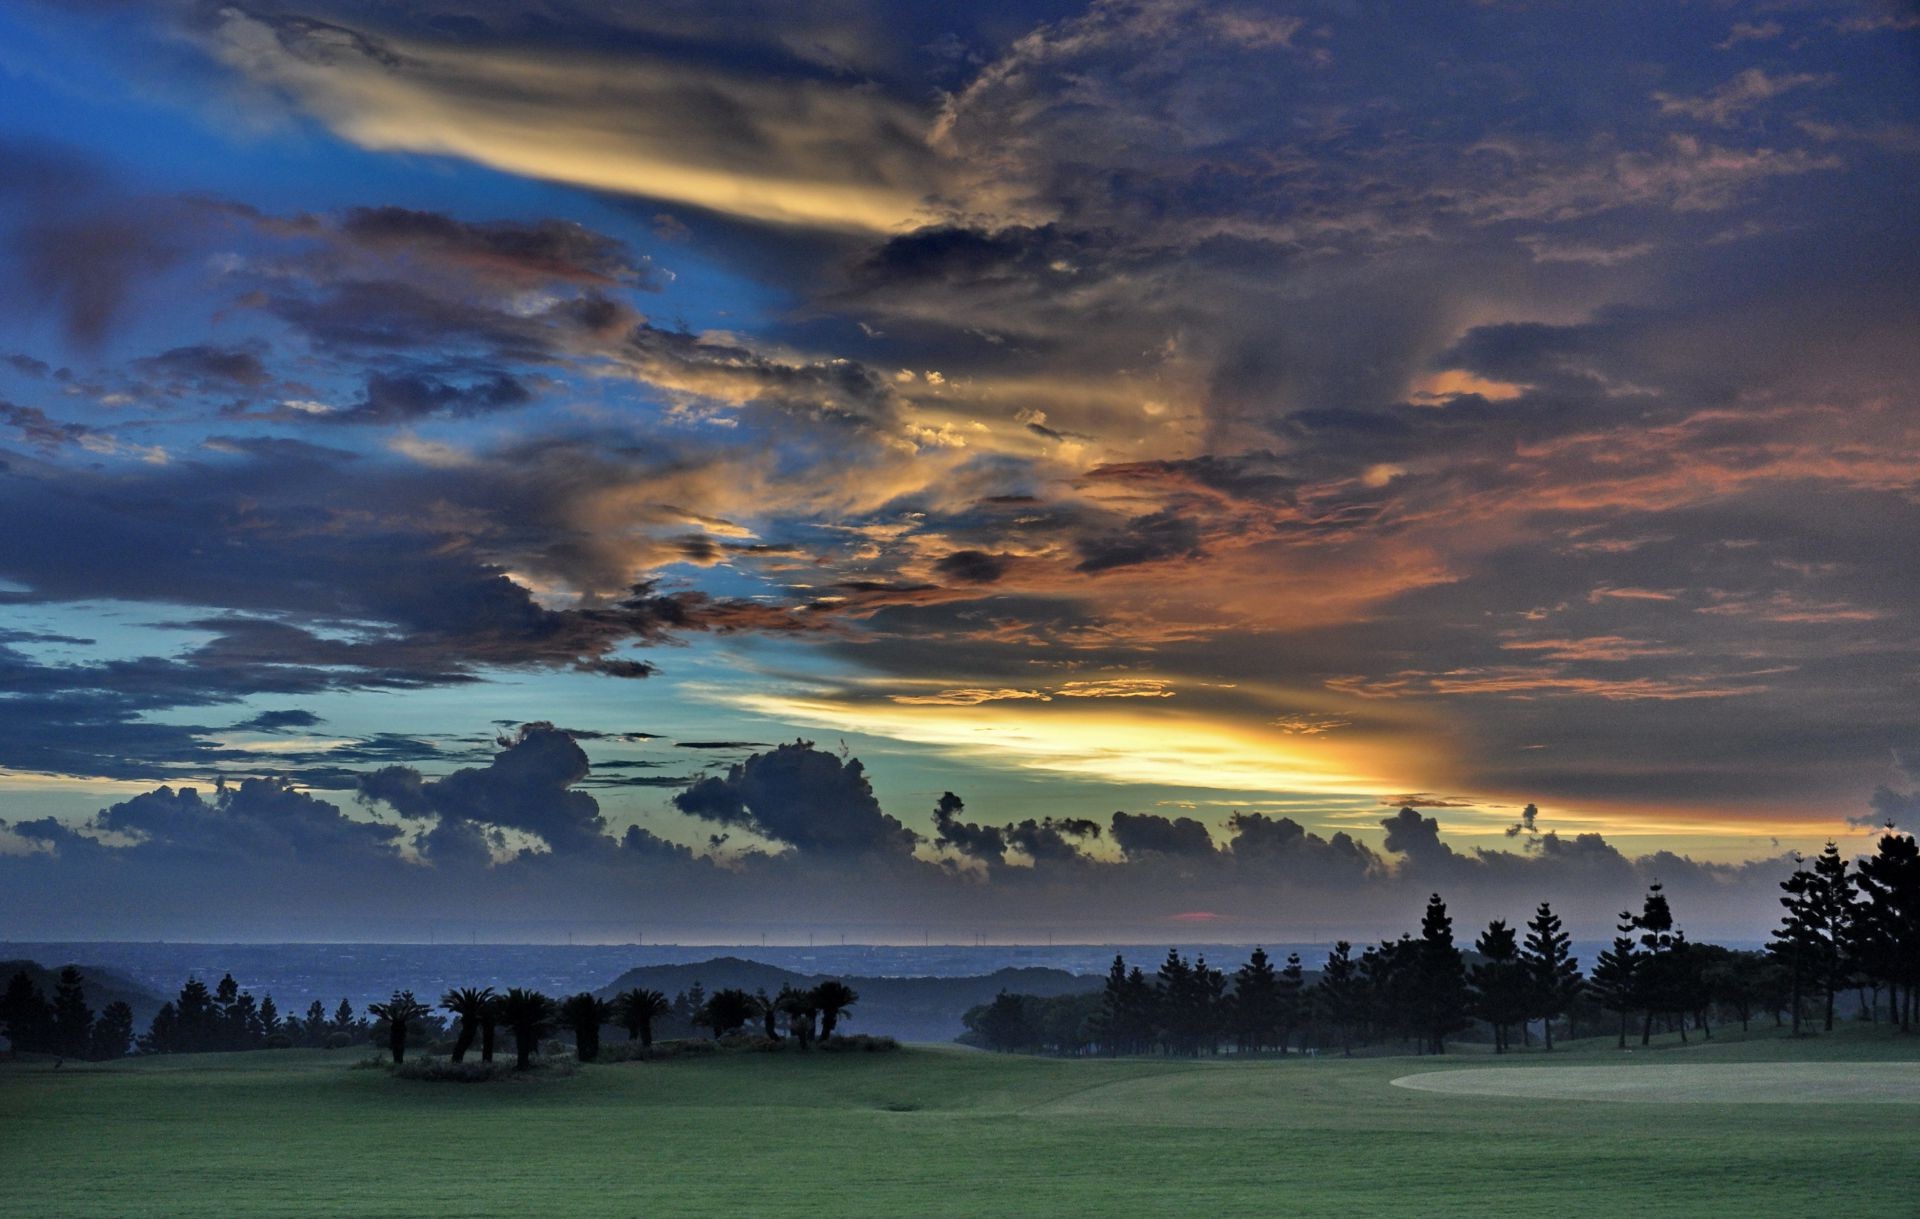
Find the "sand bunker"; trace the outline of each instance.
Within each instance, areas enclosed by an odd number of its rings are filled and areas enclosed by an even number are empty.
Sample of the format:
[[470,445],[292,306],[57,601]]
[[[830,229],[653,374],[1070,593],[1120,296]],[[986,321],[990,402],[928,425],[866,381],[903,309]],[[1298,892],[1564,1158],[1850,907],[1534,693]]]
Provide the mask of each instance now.
[[1920,1103],[1920,1062],[1795,1062],[1723,1064],[1658,1064],[1582,1067],[1508,1067],[1437,1071],[1404,1076],[1390,1081],[1396,1087],[1458,1095],[1568,1100],[1593,1100],[1651,1103]]

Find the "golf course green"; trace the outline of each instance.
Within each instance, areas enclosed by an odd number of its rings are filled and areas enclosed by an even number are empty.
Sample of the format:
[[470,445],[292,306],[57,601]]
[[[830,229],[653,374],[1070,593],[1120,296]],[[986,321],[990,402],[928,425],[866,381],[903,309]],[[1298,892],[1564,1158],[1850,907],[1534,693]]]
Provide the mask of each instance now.
[[[1446,1056],[1261,1060],[1044,1060],[933,1046],[876,1054],[736,1054],[581,1067],[576,1073],[471,1085],[400,1080],[335,1050],[139,1058],[111,1065],[0,1063],[0,1215],[20,1217],[258,1216],[829,1216],[1654,1215],[1910,1216],[1920,1210],[1914,1166],[1920,1135],[1911,1107],[1824,1090],[1800,1104],[1764,1087],[1763,1104],[1711,1087],[1703,1101],[1673,1082],[1676,1067],[1737,1081],[1748,1063],[1755,1079],[1794,1074],[1908,1078],[1920,1052],[1920,1039],[1866,1026],[1799,1041],[1769,1034],[1621,1053],[1606,1039],[1498,1059],[1471,1049]],[[1397,1080],[1499,1067],[1535,1095],[1393,1086]],[[1648,1071],[1649,1087],[1594,1101],[1579,1077]],[[1561,1072],[1574,1086],[1538,1086]]]

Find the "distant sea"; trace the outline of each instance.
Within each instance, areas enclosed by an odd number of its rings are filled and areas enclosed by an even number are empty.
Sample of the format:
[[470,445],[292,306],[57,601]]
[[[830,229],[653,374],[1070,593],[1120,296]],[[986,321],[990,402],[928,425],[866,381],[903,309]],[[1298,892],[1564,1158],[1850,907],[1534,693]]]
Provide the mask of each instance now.
[[[593,945],[356,943],[52,942],[0,941],[0,960],[30,959],[50,967],[73,963],[111,969],[163,996],[172,996],[190,975],[214,985],[226,972],[258,998],[270,993],[283,1014],[300,1014],[318,998],[330,1011],[344,997],[358,1009],[404,988],[431,1002],[447,989],[462,986],[530,986],[558,996],[603,987],[632,967],[691,964],[729,955],[807,974],[878,977],[961,977],[985,975],[1003,968],[1051,968],[1082,975],[1104,975],[1117,952],[1152,975],[1169,945],[932,945],[920,947],[869,945],[774,946],[758,945]],[[1182,955],[1203,954],[1210,965],[1231,972],[1248,958],[1248,945],[1182,944]],[[1268,944],[1276,965],[1296,951],[1310,972],[1322,965],[1330,944]],[[1575,944],[1585,963],[1603,946]]]

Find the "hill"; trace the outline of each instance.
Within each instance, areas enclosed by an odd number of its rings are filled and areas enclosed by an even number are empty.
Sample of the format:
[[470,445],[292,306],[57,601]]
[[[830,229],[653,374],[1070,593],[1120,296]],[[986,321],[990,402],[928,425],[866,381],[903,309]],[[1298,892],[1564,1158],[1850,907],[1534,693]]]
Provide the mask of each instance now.
[[960,977],[892,977],[804,974],[759,962],[728,956],[696,963],[647,966],[628,970],[597,994],[607,996],[635,987],[655,989],[671,996],[689,989],[696,981],[709,992],[728,987],[777,993],[782,986],[809,987],[829,977],[839,977],[859,993],[860,1000],[848,1017],[850,1030],[892,1036],[905,1041],[950,1041],[965,1031],[961,1016],[971,1007],[991,1001],[1001,990],[1044,996],[1081,993],[1100,989],[1104,979],[1050,968],[1005,968],[989,974]]
[[[87,1003],[97,1016],[110,1002],[125,1002],[133,1010],[135,1031],[145,1031],[157,1011],[168,999],[120,973],[101,967],[78,964],[83,977],[83,993]],[[15,974],[24,971],[50,1001],[62,966],[44,966],[32,960],[15,959],[0,961],[0,987],[4,987]],[[6,1044],[4,1037],[0,1037],[0,1047]]]

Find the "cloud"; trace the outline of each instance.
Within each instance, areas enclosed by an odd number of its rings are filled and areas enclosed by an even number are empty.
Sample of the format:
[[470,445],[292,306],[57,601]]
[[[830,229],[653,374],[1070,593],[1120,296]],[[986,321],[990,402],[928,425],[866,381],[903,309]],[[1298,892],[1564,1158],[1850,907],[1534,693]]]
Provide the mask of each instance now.
[[766,223],[853,230],[884,230],[919,215],[941,178],[924,140],[927,110],[800,62],[761,61],[748,71],[690,60],[663,47],[591,55],[489,40],[449,40],[425,25],[399,33],[337,22],[228,8],[200,33],[212,55],[250,81],[274,91],[363,148],[459,156],[506,172],[685,205]]
[[910,850],[920,837],[881,810],[860,762],[815,749],[810,742],[797,741],[729,766],[724,775],[705,777],[674,797],[673,804],[683,813],[722,824],[736,826],[804,852],[844,855],[882,854]]
[[440,855],[485,855],[488,829],[516,829],[533,835],[557,854],[575,853],[605,847],[607,825],[594,798],[576,788],[590,771],[587,756],[570,734],[545,722],[524,724],[485,767],[462,769],[437,779],[427,779],[418,770],[395,765],[363,775],[358,794],[363,800],[384,803],[407,818],[437,818],[437,825],[421,839],[422,853],[430,858]]

